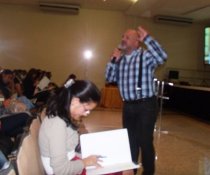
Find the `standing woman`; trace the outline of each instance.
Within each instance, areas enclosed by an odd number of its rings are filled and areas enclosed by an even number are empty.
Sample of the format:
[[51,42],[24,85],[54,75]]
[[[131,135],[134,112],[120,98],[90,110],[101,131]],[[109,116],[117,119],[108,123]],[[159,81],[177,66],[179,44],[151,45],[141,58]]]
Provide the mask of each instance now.
[[46,111],[46,116],[42,123],[39,133],[39,144],[41,155],[43,165],[45,170],[48,175],[72,175],[81,174],[86,166],[94,166],[99,167],[97,155],[92,155],[86,158],[82,159],[78,159],[76,154],[75,149],[79,141],[78,129],[82,119],[82,117],[86,116],[96,107],[100,100],[100,92],[96,86],[92,82],[88,81],[78,80],[75,81],[71,79],[65,83],[64,87],[61,87],[48,101]]

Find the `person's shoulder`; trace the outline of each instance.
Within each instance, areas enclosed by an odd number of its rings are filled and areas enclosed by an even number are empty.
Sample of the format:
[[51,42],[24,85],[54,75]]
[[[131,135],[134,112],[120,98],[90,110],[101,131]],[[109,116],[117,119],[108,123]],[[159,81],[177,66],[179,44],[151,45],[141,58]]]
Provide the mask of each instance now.
[[46,127],[49,128],[53,128],[51,129],[56,128],[58,128],[66,126],[66,123],[61,118],[57,116],[51,117],[50,118],[47,116],[46,116],[42,124]]

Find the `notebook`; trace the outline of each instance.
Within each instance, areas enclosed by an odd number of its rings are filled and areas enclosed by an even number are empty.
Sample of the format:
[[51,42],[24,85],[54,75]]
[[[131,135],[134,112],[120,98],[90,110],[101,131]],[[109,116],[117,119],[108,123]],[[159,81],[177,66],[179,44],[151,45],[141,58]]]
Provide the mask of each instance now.
[[128,137],[127,129],[114,129],[116,130],[105,131],[92,133],[82,134],[80,137],[81,150],[82,158],[84,158],[90,155],[98,155],[102,157],[100,159],[104,162],[99,162],[102,166],[102,168],[97,168],[93,166],[87,167],[86,168],[86,174],[89,175],[96,175],[112,173],[131,169],[135,169],[140,167],[139,165],[132,162],[129,142]]

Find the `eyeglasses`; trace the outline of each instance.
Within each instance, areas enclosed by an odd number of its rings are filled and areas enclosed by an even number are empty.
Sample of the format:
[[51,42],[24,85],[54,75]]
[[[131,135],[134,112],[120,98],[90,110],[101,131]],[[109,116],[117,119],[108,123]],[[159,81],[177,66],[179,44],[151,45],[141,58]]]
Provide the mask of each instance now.
[[88,109],[87,108],[85,104],[82,104],[82,108],[83,106],[85,116],[89,115],[90,114],[90,110]]

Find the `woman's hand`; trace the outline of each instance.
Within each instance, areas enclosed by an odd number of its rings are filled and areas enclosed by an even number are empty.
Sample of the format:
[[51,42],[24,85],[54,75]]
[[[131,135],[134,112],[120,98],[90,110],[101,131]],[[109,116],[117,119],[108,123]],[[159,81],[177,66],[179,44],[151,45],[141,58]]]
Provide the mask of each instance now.
[[85,166],[85,167],[90,166],[95,166],[97,168],[102,166],[97,162],[99,162],[103,161],[99,159],[99,156],[95,155],[90,155],[92,156],[88,156],[87,158],[82,159]]

